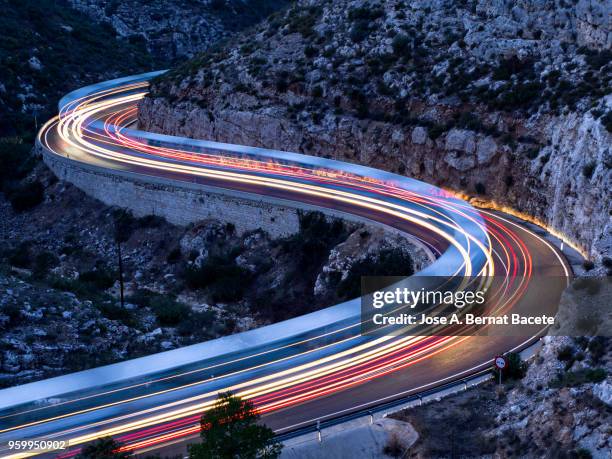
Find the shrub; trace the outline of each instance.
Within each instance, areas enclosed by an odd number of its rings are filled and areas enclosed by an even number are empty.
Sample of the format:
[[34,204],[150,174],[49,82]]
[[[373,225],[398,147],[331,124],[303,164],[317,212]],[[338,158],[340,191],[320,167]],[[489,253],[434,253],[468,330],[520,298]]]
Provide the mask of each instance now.
[[351,40],[355,43],[359,43],[369,36],[371,32],[371,24],[366,20],[358,20],[352,25],[349,35]]
[[181,260],[182,254],[180,246],[177,246],[172,249],[171,249],[166,258],[166,261],[170,264],[174,264]]
[[27,182],[17,186],[8,192],[8,198],[14,210],[19,212],[31,209],[31,208],[35,207],[43,201],[44,197],[44,187],[40,181],[36,181],[32,182]]
[[236,301],[241,299],[244,295],[251,281],[251,273],[247,270],[235,264],[234,259],[229,256],[211,256],[201,267],[193,266],[188,267],[185,272],[185,279],[189,287],[193,289],[200,289],[207,288],[211,291],[212,296],[215,301]]
[[574,350],[572,346],[568,345],[567,345],[562,348],[558,350],[557,355],[558,360],[563,361],[568,361],[572,359],[574,355]]
[[190,315],[190,308],[186,305],[175,300],[169,297],[160,295],[155,297],[151,301],[151,307],[160,325],[165,326],[176,326],[183,322],[187,321]]
[[398,249],[384,249],[376,256],[370,256],[353,264],[350,269],[346,278],[337,285],[336,292],[339,298],[346,299],[357,297],[361,295],[361,276],[410,276],[414,271],[411,257],[406,253]]
[[583,263],[583,268],[587,271],[588,271],[592,270],[595,266],[594,262],[590,260],[585,260]]
[[310,45],[309,45],[304,48],[304,55],[308,58],[312,58],[318,54],[318,49]]
[[299,258],[299,263],[305,267],[310,267],[314,264],[318,266],[321,261],[321,257],[327,255],[330,248],[341,240],[347,236],[346,228],[341,220],[332,220],[330,223],[323,214],[319,212],[307,212],[299,214],[300,231],[296,234],[282,241],[282,247],[285,252],[296,254]]
[[405,454],[406,447],[399,437],[399,435],[395,432],[391,434],[389,439],[385,445],[383,449],[383,454],[393,457],[401,457]]
[[364,6],[351,9],[348,13],[348,18],[353,21],[361,20],[368,21],[373,21],[384,16],[384,11],[379,7],[372,8],[371,6],[366,3]]
[[86,445],[76,457],[76,459],[126,459],[132,456],[132,452],[128,451],[119,452],[120,446],[122,445],[110,437],[102,437]]
[[8,260],[11,265],[16,267],[21,268],[27,269],[31,267],[34,259],[31,249],[31,243],[27,241],[24,241],[15,249],[9,252]]
[[596,162],[594,161],[590,161],[590,162],[583,166],[582,172],[585,178],[590,179],[592,176],[596,167]]
[[37,278],[44,278],[48,274],[49,270],[59,264],[59,260],[57,256],[52,253],[48,251],[43,251],[36,256],[34,262],[33,271],[33,275]]
[[321,13],[321,9],[313,6],[301,11],[299,11],[295,8],[290,11],[291,17],[288,26],[288,33],[300,33],[305,39],[315,35],[314,26]]
[[202,312],[192,312],[188,319],[189,320],[183,320],[178,326],[177,331],[182,336],[198,335],[205,334],[204,332],[211,330],[215,324],[216,314],[212,311],[204,311]]
[[125,324],[129,326],[134,325],[134,318],[131,311],[117,304],[110,302],[105,302],[97,305],[98,309],[104,317],[110,320],[115,320],[120,321]]
[[79,274],[79,281],[86,284],[90,285],[92,289],[105,290],[113,286],[117,277],[116,273],[110,270],[102,264],[98,264],[94,270],[86,271]]
[[3,137],[0,142],[0,190],[5,190],[5,187],[13,181],[22,179],[31,171],[35,162],[34,157],[30,154],[31,144],[20,137],[10,138]]
[[316,98],[319,98],[323,96],[323,90],[321,86],[319,85],[317,85],[312,88],[312,96]]
[[595,337],[590,340],[588,344],[588,350],[592,361],[596,363],[600,361],[601,359],[606,353],[607,344],[608,338],[599,336],[600,337]]
[[521,60],[516,56],[512,56],[508,58],[501,60],[493,71],[492,75],[494,80],[509,80],[512,75],[519,73],[532,74],[533,72],[533,60],[529,59]]
[[549,385],[554,388],[573,387],[587,383],[598,383],[606,379],[607,372],[602,368],[593,369],[592,368],[574,371],[568,371],[564,373],[559,373],[556,379],[550,381]]
[[175,326],[188,321],[191,317],[191,309],[186,305],[177,301],[172,295],[162,294],[145,289],[138,289],[126,299],[130,302],[138,305],[142,307],[149,307],[155,314],[159,324],[163,326]]
[[157,228],[163,225],[167,221],[163,217],[156,215],[147,215],[136,219],[135,224],[135,228]]
[[402,34],[398,34],[393,38],[392,43],[392,47],[395,55],[400,56],[405,55],[409,49],[410,45],[410,38],[406,35]]
[[584,448],[578,448],[578,449],[570,451],[570,456],[568,456],[572,459],[592,459],[592,454],[588,449]]
[[608,49],[601,50],[601,51],[589,49],[585,47],[578,50],[586,55],[586,61],[589,66],[594,70],[598,70],[605,65],[609,64],[612,60],[612,51]]

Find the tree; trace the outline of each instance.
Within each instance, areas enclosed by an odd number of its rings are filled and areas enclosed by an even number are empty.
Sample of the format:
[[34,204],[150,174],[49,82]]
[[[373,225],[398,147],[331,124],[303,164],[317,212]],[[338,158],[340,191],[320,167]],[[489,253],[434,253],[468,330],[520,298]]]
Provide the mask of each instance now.
[[260,417],[254,408],[252,402],[233,395],[230,391],[219,394],[215,405],[201,417],[201,430],[202,443],[189,446],[189,459],[274,459],[280,456],[282,445],[274,440],[274,433],[268,426],[256,424]]
[[122,446],[111,437],[102,437],[82,448],[81,452],[77,455],[75,459],[126,459],[130,457],[132,453],[129,451],[118,451]]

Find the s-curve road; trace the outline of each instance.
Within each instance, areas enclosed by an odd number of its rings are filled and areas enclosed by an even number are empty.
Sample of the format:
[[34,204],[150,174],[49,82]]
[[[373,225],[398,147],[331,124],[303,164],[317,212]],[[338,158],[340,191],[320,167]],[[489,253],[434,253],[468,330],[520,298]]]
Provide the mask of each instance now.
[[[186,442],[199,433],[199,416],[213,404],[218,392],[230,390],[253,401],[270,427],[281,433],[460,379],[489,366],[494,355],[526,347],[535,336],[361,336],[360,331],[360,303],[357,299],[287,321],[189,347],[7,389],[0,390],[0,457],[73,457],[84,443],[109,434],[124,444],[124,449],[144,452]],[[70,93],[60,103],[60,114],[42,127],[36,143],[48,165],[62,178],[71,170],[95,180],[96,174],[116,174],[118,179],[172,183],[297,207],[321,209],[332,214],[356,217],[391,227],[407,234],[430,252],[434,262],[406,282],[427,276],[501,278],[503,287],[493,292],[495,313],[506,313],[534,302],[555,302],[554,293],[535,277],[570,278],[571,272],[561,255],[540,236],[496,213],[479,211],[439,188],[408,178],[370,168],[298,154],[152,134],[133,129],[139,100],[147,93],[148,82],[157,72],[101,83]],[[65,442],[65,450],[49,452],[9,449],[9,442],[30,439]]]

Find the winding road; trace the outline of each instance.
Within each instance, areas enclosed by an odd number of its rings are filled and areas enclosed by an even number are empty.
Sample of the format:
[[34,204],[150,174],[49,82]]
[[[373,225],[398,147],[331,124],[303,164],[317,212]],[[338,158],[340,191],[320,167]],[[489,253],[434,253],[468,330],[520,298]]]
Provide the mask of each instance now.
[[[0,457],[71,457],[77,454],[81,445],[101,436],[112,435],[124,444],[126,449],[145,452],[197,436],[201,413],[212,405],[218,392],[228,389],[253,400],[268,425],[281,433],[463,378],[489,366],[494,355],[526,347],[535,336],[361,336],[360,331],[360,303],[357,299],[278,324],[184,348],[0,391]],[[503,278],[502,288],[495,292],[496,311],[510,311],[534,301],[554,301],[553,294],[533,279],[536,275],[570,279],[570,268],[560,253],[541,236],[501,214],[479,210],[439,188],[412,179],[357,165],[291,153],[153,134],[134,130],[138,101],[147,94],[148,82],[157,72],[87,86],[66,96],[60,103],[60,113],[40,130],[37,143],[43,153],[71,163],[139,176],[187,182],[223,192],[235,192],[346,213],[395,228],[417,239],[435,255],[435,262],[414,276],[471,276]],[[70,448],[59,453],[19,452],[7,448],[9,440],[35,439],[69,441]]]

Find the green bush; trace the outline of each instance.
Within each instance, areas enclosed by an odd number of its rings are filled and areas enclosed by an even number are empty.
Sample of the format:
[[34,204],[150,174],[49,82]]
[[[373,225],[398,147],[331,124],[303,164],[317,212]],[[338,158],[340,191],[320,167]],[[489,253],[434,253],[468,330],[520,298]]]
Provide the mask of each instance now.
[[128,302],[135,304],[141,307],[147,307],[151,309],[156,316],[158,323],[163,326],[174,326],[181,325],[193,319],[193,315],[189,306],[183,303],[177,301],[173,295],[163,294],[144,289],[138,289],[127,298]]
[[339,298],[346,299],[359,297],[361,294],[361,276],[408,276],[412,275],[414,271],[412,259],[409,255],[398,249],[384,249],[376,256],[371,256],[353,264],[350,269],[347,277],[337,285],[336,292]]
[[249,271],[235,264],[234,257],[229,256],[212,256],[205,261],[200,267],[194,266],[189,266],[185,272],[185,279],[188,286],[193,289],[201,289],[208,288],[215,301],[222,301],[226,302],[235,301],[242,299],[251,281],[252,276]]
[[35,207],[43,201],[44,197],[44,187],[40,181],[34,181],[32,182],[26,182],[18,185],[8,192],[8,198],[14,210],[19,212],[28,210]]
[[177,331],[181,336],[200,335],[211,335],[215,325],[216,317],[215,313],[212,311],[205,311],[201,312],[194,312],[189,316],[188,320],[183,320],[178,326]]
[[385,14],[383,9],[379,7],[372,7],[367,3],[360,7],[352,8],[348,13],[348,18],[353,21],[363,20],[364,21],[374,21],[384,16]]
[[28,269],[32,266],[34,259],[34,255],[32,254],[31,243],[28,241],[24,241],[17,246],[14,250],[9,251],[8,256],[8,261],[11,265],[19,268]]
[[573,359],[574,354],[574,350],[572,346],[568,345],[567,345],[562,348],[558,350],[557,355],[558,360],[563,361],[568,361],[572,359]]
[[190,307],[182,303],[178,302],[171,297],[163,296],[157,296],[151,300],[151,307],[160,325],[165,326],[175,326],[189,319],[190,319]]
[[554,388],[573,387],[588,383],[598,383],[604,381],[607,375],[606,370],[602,368],[592,369],[592,368],[575,371],[567,371],[563,373],[559,373],[556,378],[550,381],[549,385]]
[[323,90],[321,86],[319,85],[317,85],[312,88],[312,96],[316,98],[319,98],[323,96]]
[[592,459],[592,454],[588,449],[584,448],[580,448],[570,451],[569,458],[572,459]]
[[134,326],[134,319],[133,315],[131,311],[119,305],[112,302],[106,302],[95,305],[104,317],[110,320],[115,320],[120,321],[126,325],[130,326]]
[[583,166],[582,172],[584,177],[588,179],[590,179],[592,176],[596,167],[596,162],[592,161],[590,161],[590,162]]
[[288,33],[300,33],[305,38],[310,38],[315,34],[314,27],[318,18],[321,14],[322,10],[316,6],[300,10],[294,8],[289,12],[290,16],[290,20],[288,26]]
[[299,264],[306,270],[314,266],[319,267],[323,257],[327,256],[331,247],[338,243],[348,235],[347,231],[342,221],[335,219],[330,222],[326,218],[321,212],[307,212],[299,214],[300,231],[296,234],[282,241],[282,248],[284,252],[295,254],[298,259]]
[[99,263],[94,270],[85,271],[79,274],[79,281],[83,283],[91,286],[91,289],[98,290],[105,290],[113,286],[117,278],[117,273],[108,269],[107,267]]
[[533,68],[534,63],[533,59],[527,59],[521,60],[516,56],[512,56],[501,60],[493,71],[492,75],[494,80],[509,80],[513,74],[521,74],[525,76],[533,76],[534,71]]
[[392,47],[395,55],[399,57],[405,55],[409,51],[411,42],[409,36],[402,34],[398,34],[393,38],[392,43]]
[[306,57],[311,58],[315,57],[318,53],[318,49],[313,46],[309,45],[304,48],[304,53]]
[[609,338],[605,337],[598,336],[600,337],[594,337],[589,341],[587,349],[588,349],[591,359],[595,363],[599,362],[606,353],[607,346]]
[[102,437],[84,446],[75,459],[126,459],[132,456],[132,452],[128,451],[119,452],[119,450],[122,445],[110,437]]
[[34,260],[33,269],[33,273],[34,277],[39,278],[43,278],[49,273],[50,269],[56,267],[59,263],[59,258],[54,254],[48,251],[43,251],[36,256]]
[[147,215],[143,217],[137,218],[135,224],[136,228],[157,228],[161,226],[167,222],[163,217],[156,215]]
[[35,162],[34,157],[30,154],[31,146],[30,139],[24,139],[20,137],[14,137],[10,138],[4,137],[0,139],[0,191],[7,191],[7,187],[15,180],[19,180],[27,176],[31,171]]
[[166,261],[170,264],[174,264],[181,260],[182,254],[180,246],[177,246],[172,249],[171,249],[166,258]]

